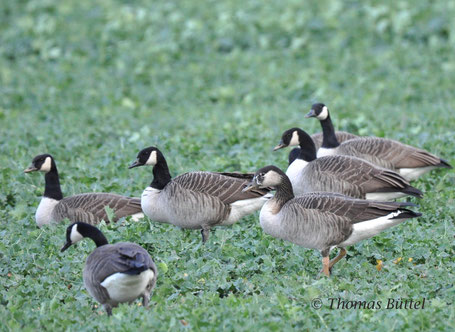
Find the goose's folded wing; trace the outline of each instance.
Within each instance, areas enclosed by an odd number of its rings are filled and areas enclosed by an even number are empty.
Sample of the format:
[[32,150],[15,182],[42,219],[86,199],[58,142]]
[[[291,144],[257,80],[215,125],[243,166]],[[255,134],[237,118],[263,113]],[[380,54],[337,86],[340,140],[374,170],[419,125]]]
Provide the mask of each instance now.
[[223,203],[228,204],[241,200],[256,198],[266,195],[269,190],[267,189],[261,189],[244,192],[242,191],[246,185],[252,178],[252,174],[227,173],[195,172],[191,172],[180,175],[172,180],[184,188],[190,190],[203,193],[220,199]]
[[156,275],[156,268],[154,263],[147,251],[145,249],[134,243],[126,242],[121,242],[113,245],[103,246],[96,249],[89,257],[87,261],[87,266],[89,265],[93,266],[93,278],[100,283],[104,281],[105,278],[115,273],[138,274],[148,269],[152,269]]
[[142,212],[140,198],[133,198],[114,194],[104,193],[88,193],[71,196],[63,199],[56,207],[53,213],[58,218],[62,219],[67,218],[73,221],[81,221],[91,223],[97,222],[103,220],[109,220],[105,208],[108,207],[114,211],[115,216],[115,220],[127,216]]
[[355,155],[362,157],[365,155],[370,155],[389,164],[384,167],[393,168],[415,168],[431,166],[439,166],[442,162],[440,158],[426,151],[392,140],[374,137],[364,137],[353,140],[350,140],[348,145],[343,145],[343,149],[347,148],[350,151]]
[[297,204],[302,208],[306,210],[314,210],[306,212],[318,218],[323,218],[323,214],[333,215],[344,219],[351,223],[355,223],[378,218],[387,215],[400,209],[401,210],[410,205],[409,203],[393,202],[380,202],[355,199],[342,195],[330,193],[311,193],[295,198],[292,202],[292,204]]
[[400,175],[394,172],[377,166],[367,161],[351,156],[336,155],[319,158],[308,165],[315,169],[314,172],[321,174],[321,181],[325,177],[332,177],[335,182],[343,182],[349,185],[361,187],[366,192],[373,192],[378,191],[384,188],[394,188],[398,190],[408,187],[409,183]]

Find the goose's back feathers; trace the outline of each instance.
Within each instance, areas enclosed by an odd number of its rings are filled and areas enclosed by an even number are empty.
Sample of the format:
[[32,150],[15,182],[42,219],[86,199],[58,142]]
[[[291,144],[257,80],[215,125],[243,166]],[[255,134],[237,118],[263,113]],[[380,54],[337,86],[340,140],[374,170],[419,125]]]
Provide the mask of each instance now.
[[410,168],[419,168],[431,166],[440,167],[444,167],[443,162],[440,158],[426,151],[392,140],[375,137],[360,137],[341,143],[338,149],[338,153],[360,157],[382,167],[391,169]]
[[182,187],[188,190],[216,197],[225,204],[230,204],[237,201],[261,197],[267,194],[269,190],[265,189],[260,189],[244,192],[242,190],[248,182],[252,179],[254,174],[230,173],[195,172],[189,172],[176,177],[171,181],[177,183]]
[[[341,131],[337,131],[336,130],[335,135],[339,143],[352,139],[360,137],[358,136],[347,132]],[[322,145],[323,139],[323,133],[322,132],[311,135],[311,137],[315,145],[317,151]]]
[[[138,275],[150,269],[153,272],[152,281],[148,288],[152,289],[156,281],[157,273],[156,267],[148,252],[140,246],[134,243],[126,242],[120,242],[118,243],[101,246],[96,249],[88,256],[83,273],[84,284],[92,296],[101,303],[105,303],[110,301],[108,290],[101,284],[109,277],[119,273],[129,275]],[[133,294],[135,299],[138,294]]]
[[[378,167],[364,160],[354,157],[337,155],[319,158],[307,164],[302,171],[300,176],[297,180],[291,179],[294,189],[295,194],[299,195],[306,192],[327,191],[341,193],[352,197],[365,199],[367,193],[386,192],[406,192],[407,188],[411,188],[408,183],[403,177],[396,173],[386,169]],[[417,190],[409,194],[420,197],[421,193]]]
[[56,206],[52,213],[52,219],[56,221],[60,221],[66,218],[72,221],[83,221],[90,224],[95,224],[103,220],[108,221],[108,216],[105,207],[108,207],[114,211],[115,215],[115,220],[141,212],[141,200],[137,198],[128,197],[115,194],[105,193],[86,193],[63,198]]

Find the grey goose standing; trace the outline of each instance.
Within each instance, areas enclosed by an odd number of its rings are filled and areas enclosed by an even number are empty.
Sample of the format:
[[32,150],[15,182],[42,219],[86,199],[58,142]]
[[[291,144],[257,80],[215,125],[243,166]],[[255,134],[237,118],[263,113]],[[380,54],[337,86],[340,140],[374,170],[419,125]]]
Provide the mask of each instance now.
[[424,150],[413,147],[393,140],[375,137],[359,137],[345,141],[340,143],[337,139],[327,106],[321,103],[315,103],[309,113],[305,117],[315,117],[320,120],[323,132],[323,143],[317,154],[318,157],[337,154],[340,155],[347,155],[359,157],[379,166],[394,170],[409,181],[413,180],[430,171],[437,168],[452,168],[448,162]]
[[132,215],[141,216],[142,212],[139,198],[134,198],[108,193],[88,193],[75,195],[64,198],[60,186],[58,171],[53,157],[49,154],[44,154],[36,156],[33,160],[32,164],[23,172],[28,173],[38,171],[45,173],[45,191],[35,215],[36,222],[39,227],[54,222],[60,222],[65,219],[72,221],[83,221],[94,225],[102,220],[109,221],[105,207],[108,207],[114,211],[115,215],[115,220]]
[[116,307],[119,303],[131,302],[142,296],[142,302],[144,307],[148,306],[151,292],[155,285],[157,277],[157,269],[152,259],[146,250],[137,244],[129,242],[121,242],[114,244],[109,244],[102,232],[97,228],[91,225],[85,223],[77,222],[68,227],[66,233],[66,243],[61,249],[62,252],[69,248],[72,244],[76,243],[86,237],[91,238],[95,243],[97,248],[88,256],[83,272],[83,276],[84,284],[90,295],[103,305],[108,315],[112,315],[112,308]]
[[[298,197],[294,197],[290,180],[280,169],[274,166],[267,166],[257,171],[252,181],[244,190],[256,190],[263,187],[271,187],[277,190],[275,194],[262,208],[260,214],[260,224],[264,232],[274,237],[288,241],[307,248],[319,250],[322,255],[323,273],[329,277],[333,265],[346,255],[346,247],[353,245],[362,240],[370,238],[391,227],[401,223],[407,219],[417,217],[421,215],[406,208],[410,203],[382,202],[370,201],[351,198],[340,194],[330,193],[309,193]],[[341,249],[339,255],[330,262],[329,256],[330,251],[336,247]]]
[[[353,134],[342,131],[336,131],[335,134],[338,141],[340,143],[350,139],[357,138],[358,136]],[[312,139],[316,148],[316,152],[322,145],[323,139],[323,133],[317,133],[311,135],[311,139]],[[288,157],[288,163],[289,165],[299,156],[300,152],[300,148],[298,147],[293,149],[292,149]]]
[[242,192],[243,187],[252,179],[253,174],[201,172],[191,172],[180,175],[172,179],[169,170],[167,163],[162,153],[155,147],[149,147],[140,151],[135,162],[131,164],[129,168],[141,166],[153,166],[153,181],[143,192],[141,200],[143,212],[154,221],[171,224],[186,229],[201,229],[202,239],[205,244],[209,236],[210,229],[215,226],[222,226],[231,225],[243,217],[259,210],[269,197],[267,189],[254,190],[247,193]]
[[283,133],[280,143],[273,150],[277,150],[289,146],[300,145],[300,154],[289,166],[286,173],[292,184],[294,195],[299,195],[310,192],[332,192],[362,199],[386,201],[391,200],[409,195],[418,197],[422,197],[422,192],[412,186],[400,175],[390,170],[378,167],[369,162],[359,158],[349,156],[335,155],[316,158],[316,148],[311,137],[305,132],[298,128],[291,128]]

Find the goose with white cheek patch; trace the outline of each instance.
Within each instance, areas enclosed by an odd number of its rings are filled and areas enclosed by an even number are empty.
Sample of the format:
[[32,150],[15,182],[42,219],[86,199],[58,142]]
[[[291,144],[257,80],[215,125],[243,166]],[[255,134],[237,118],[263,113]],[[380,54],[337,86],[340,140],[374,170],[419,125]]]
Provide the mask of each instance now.
[[[262,208],[260,214],[260,224],[264,232],[276,238],[286,240],[306,248],[319,250],[322,255],[323,273],[329,277],[332,266],[346,255],[346,247],[353,245],[365,239],[370,238],[391,227],[399,224],[407,219],[421,216],[405,207],[410,203],[380,202],[363,200],[351,198],[340,194],[330,193],[308,193],[298,197],[294,197],[291,182],[284,172],[274,166],[267,166],[257,171],[252,181],[244,190],[256,190],[263,187],[270,187],[276,189],[276,194]],[[330,261],[329,255],[331,250],[336,247],[341,249],[339,255]]]
[[208,240],[210,229],[216,226],[225,226],[233,224],[243,217],[253,213],[261,208],[270,197],[268,188],[258,189],[247,192],[241,191],[252,178],[254,174],[199,172],[190,172],[171,178],[166,160],[160,150],[155,147],[149,147],[140,151],[137,156],[137,160],[131,164],[129,168],[144,166],[152,166],[154,178],[150,186],[145,189],[142,195],[141,202],[143,211],[152,221],[171,224],[186,229],[201,229],[203,244]]
[[283,133],[280,143],[275,147],[274,151],[285,147],[300,145],[299,155],[289,166],[286,173],[292,184],[294,194],[298,196],[305,193],[314,192],[329,192],[338,193],[361,199],[388,201],[409,195],[421,198],[423,193],[412,186],[400,175],[390,170],[378,167],[362,159],[349,156],[335,155],[316,158],[316,149],[312,139],[307,133],[298,128],[291,128]]
[[92,297],[101,304],[102,304],[108,315],[112,315],[112,308],[116,307],[120,303],[130,303],[141,297],[143,306],[148,307],[151,292],[156,283],[157,275],[157,269],[152,259],[146,250],[137,244],[129,242],[121,242],[114,244],[109,244],[102,232],[97,228],[91,225],[85,223],[77,222],[68,227],[66,233],[66,243],[61,249],[61,253],[71,246],[84,238],[91,238],[95,243],[97,248],[88,256],[83,272],[84,285]]
[[24,170],[24,174],[37,171],[45,173],[45,191],[35,215],[36,222],[39,227],[54,222],[58,223],[68,218],[71,222],[82,221],[92,224],[97,224],[102,220],[109,221],[105,206],[113,210],[115,214],[114,221],[127,216],[132,216],[136,218],[143,216],[139,198],[134,198],[108,193],[88,193],[75,195],[64,198],[61,190],[58,171],[53,157],[49,154],[43,154],[35,157],[29,167]]
[[[350,139],[357,138],[358,136],[353,134],[342,131],[337,131],[336,130],[335,135],[339,143],[343,142]],[[323,138],[323,133],[318,133],[310,135],[312,140],[313,140],[316,150],[316,151],[322,146]],[[290,165],[293,161],[299,157],[300,151],[300,147],[299,147],[292,149],[288,157],[288,164]]]
[[437,168],[453,168],[448,162],[424,150],[400,143],[400,142],[388,139],[375,137],[359,137],[345,141],[341,143],[337,139],[327,106],[321,103],[312,104],[312,108],[306,117],[315,117],[320,121],[323,132],[323,142],[321,147],[317,153],[317,158],[328,155],[347,155],[362,158],[378,166],[394,170],[409,181],[414,180],[426,173]]

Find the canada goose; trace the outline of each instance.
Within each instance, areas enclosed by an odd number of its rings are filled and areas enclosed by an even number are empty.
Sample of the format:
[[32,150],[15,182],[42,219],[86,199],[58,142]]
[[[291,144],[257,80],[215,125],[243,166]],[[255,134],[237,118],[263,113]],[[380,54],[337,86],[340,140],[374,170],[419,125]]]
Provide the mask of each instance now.
[[409,181],[416,179],[425,173],[437,168],[453,168],[448,162],[426,151],[393,140],[375,137],[360,137],[343,142],[340,144],[334,134],[334,129],[327,106],[321,103],[313,104],[312,108],[306,117],[315,117],[320,120],[324,136],[322,147],[318,150],[317,157],[334,154],[355,156],[367,160],[376,165],[397,171],[401,175]]
[[312,139],[306,132],[298,128],[291,128],[283,133],[280,143],[273,150],[277,150],[289,146],[300,145],[300,153],[296,160],[290,164],[286,172],[292,184],[294,194],[298,196],[310,192],[332,192],[342,194],[356,198],[372,200],[391,200],[409,195],[418,197],[422,197],[422,193],[417,189],[413,187],[401,176],[393,171],[378,167],[369,162],[356,157],[337,155],[327,156],[316,159],[316,149]]
[[[256,190],[263,187],[271,187],[276,189],[276,193],[262,208],[260,214],[260,223],[265,233],[277,238],[289,241],[307,248],[319,250],[322,255],[323,273],[329,277],[332,266],[346,255],[346,247],[353,245],[360,241],[374,236],[386,229],[396,225],[409,218],[417,217],[421,215],[406,208],[410,203],[381,202],[361,200],[334,193],[309,193],[298,197],[294,197],[290,180],[280,169],[274,166],[267,166],[257,171],[252,181],[244,190]],[[336,247],[341,249],[339,255],[330,262],[329,256],[330,251]]]
[[252,179],[253,174],[228,173],[194,172],[185,173],[172,179],[164,155],[155,147],[149,147],[140,151],[137,156],[137,160],[128,167],[132,168],[142,166],[153,166],[153,172],[154,178],[150,186],[145,189],[142,195],[141,201],[143,212],[154,221],[172,224],[179,227],[189,229],[201,229],[202,239],[205,244],[209,236],[210,229],[215,226],[222,226],[231,225],[243,217],[260,209],[265,202],[269,198],[267,189],[254,190],[248,193],[242,192],[243,187]]
[[52,222],[60,222],[66,218],[72,221],[83,221],[94,225],[102,220],[108,221],[108,216],[105,207],[108,207],[114,211],[116,220],[123,217],[138,214],[142,212],[139,198],[132,198],[110,193],[88,193],[75,195],[64,198],[60,186],[58,171],[53,157],[49,154],[43,154],[35,157],[29,167],[23,171],[27,173],[38,171],[45,173],[45,191],[35,215],[36,222],[39,227]]
[[114,244],[109,244],[102,232],[97,228],[91,225],[80,222],[69,225],[66,232],[66,243],[61,249],[61,253],[85,237],[91,238],[95,243],[97,247],[88,257],[83,272],[83,276],[84,284],[90,295],[103,305],[108,315],[112,315],[112,308],[116,307],[119,303],[131,302],[142,296],[142,302],[144,307],[148,306],[151,292],[155,285],[157,277],[157,269],[152,259],[146,250],[137,244],[129,242],[121,242]]
[[[353,134],[342,131],[336,131],[335,134],[339,143],[343,142],[350,139],[357,138],[358,136]],[[316,148],[316,152],[322,145],[323,139],[323,133],[317,133],[312,135],[311,136],[311,137],[313,141]],[[300,153],[300,148],[293,148],[289,154],[288,159],[289,166],[299,155]]]

